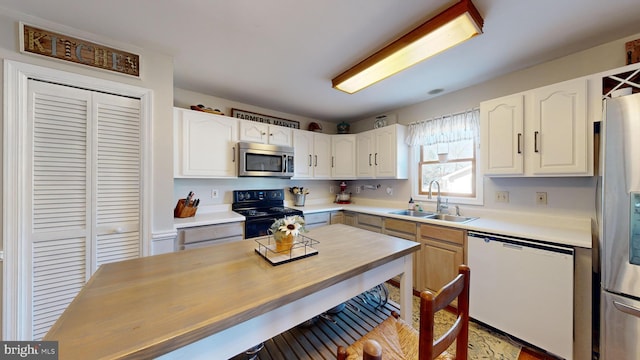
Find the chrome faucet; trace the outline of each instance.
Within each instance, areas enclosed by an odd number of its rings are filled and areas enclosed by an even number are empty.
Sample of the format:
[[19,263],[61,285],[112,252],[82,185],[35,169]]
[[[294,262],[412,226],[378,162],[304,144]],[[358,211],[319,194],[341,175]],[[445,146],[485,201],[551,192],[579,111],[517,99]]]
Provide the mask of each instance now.
[[437,213],[441,213],[443,209],[449,208],[448,207],[448,205],[443,205],[441,201],[440,189],[440,185],[438,181],[437,180],[433,180],[431,181],[430,181],[428,190],[429,192],[428,199],[432,199],[432,185],[435,183],[437,186],[437,190],[438,192],[436,202],[436,211]]

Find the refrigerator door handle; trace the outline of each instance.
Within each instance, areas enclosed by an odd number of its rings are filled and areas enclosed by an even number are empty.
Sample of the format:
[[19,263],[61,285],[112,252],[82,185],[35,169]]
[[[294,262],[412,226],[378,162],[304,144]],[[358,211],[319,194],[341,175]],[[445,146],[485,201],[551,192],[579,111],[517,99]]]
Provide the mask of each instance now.
[[633,316],[640,318],[640,308],[636,308],[636,307],[625,304],[622,303],[614,300],[613,303],[616,308],[618,310]]

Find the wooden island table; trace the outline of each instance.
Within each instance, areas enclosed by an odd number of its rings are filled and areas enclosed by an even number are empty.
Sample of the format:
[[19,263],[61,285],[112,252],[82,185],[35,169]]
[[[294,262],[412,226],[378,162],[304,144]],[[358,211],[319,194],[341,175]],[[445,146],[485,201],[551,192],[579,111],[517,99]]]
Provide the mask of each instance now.
[[408,321],[411,315],[412,275],[412,253],[420,249],[418,243],[344,225],[336,224],[313,229],[304,235],[317,241],[317,255],[274,266],[255,252],[257,244],[253,239],[102,265],[48,332],[44,340],[58,341],[60,359],[140,359],[155,358],[180,359],[227,359],[347,300],[397,275],[401,275],[401,316]]

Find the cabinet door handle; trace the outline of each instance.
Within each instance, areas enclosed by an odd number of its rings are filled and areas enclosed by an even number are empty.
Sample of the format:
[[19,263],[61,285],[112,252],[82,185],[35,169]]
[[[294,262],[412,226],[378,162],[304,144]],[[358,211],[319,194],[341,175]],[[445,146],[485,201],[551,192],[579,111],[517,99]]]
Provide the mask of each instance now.
[[535,131],[534,134],[534,152],[538,153],[539,151],[538,145],[539,131]]
[[287,172],[288,164],[288,160],[287,162],[288,155],[284,154],[282,156],[283,165],[283,169],[282,172],[285,173]]
[[236,161],[235,156],[235,147],[236,146],[232,147],[232,162],[235,162]]
[[314,155],[315,159],[315,165],[313,166],[317,167],[318,161],[318,156],[316,155]]
[[374,158],[374,164],[377,166],[378,165],[377,158],[378,153],[375,153]]
[[331,161],[331,166],[333,169],[334,165],[334,156],[332,156]]
[[372,166],[372,162],[371,159],[372,155],[370,152],[369,157],[369,166]]
[[313,166],[312,165],[312,156],[310,153],[309,158],[309,167]]
[[522,133],[518,133],[517,136],[517,153],[520,154],[522,153]]

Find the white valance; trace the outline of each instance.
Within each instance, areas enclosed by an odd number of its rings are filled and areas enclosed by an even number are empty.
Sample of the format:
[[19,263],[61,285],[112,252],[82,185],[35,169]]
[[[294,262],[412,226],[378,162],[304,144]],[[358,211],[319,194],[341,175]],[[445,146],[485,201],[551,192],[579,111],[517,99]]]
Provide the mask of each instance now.
[[440,117],[409,124],[408,129],[408,135],[406,139],[406,143],[411,146],[442,144],[472,139],[478,144],[479,130],[479,109],[475,108],[461,113],[446,115]]

